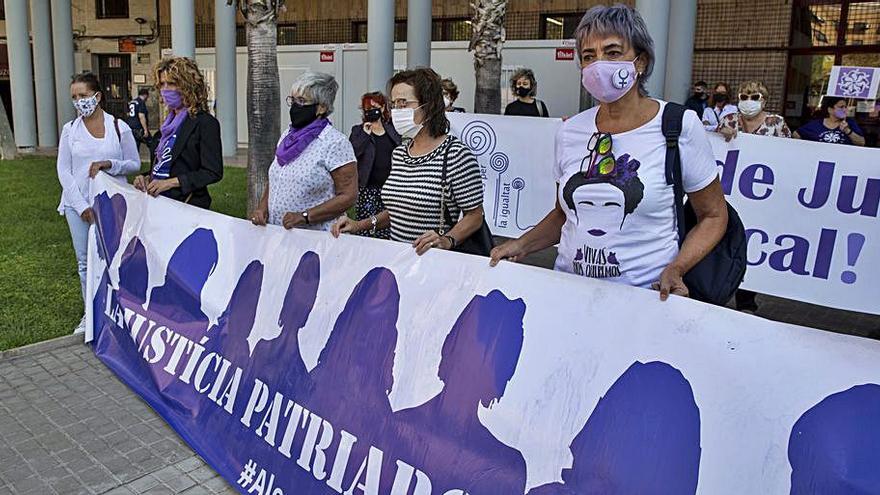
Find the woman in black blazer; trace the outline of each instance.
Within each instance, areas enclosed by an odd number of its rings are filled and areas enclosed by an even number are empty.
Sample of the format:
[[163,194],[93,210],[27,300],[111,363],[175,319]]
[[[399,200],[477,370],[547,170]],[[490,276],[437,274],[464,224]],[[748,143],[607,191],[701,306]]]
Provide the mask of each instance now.
[[183,57],[176,57],[160,61],[154,69],[156,85],[169,112],[162,126],[155,153],[157,159],[150,171],[135,178],[134,187],[155,196],[160,195],[206,209],[210,208],[211,200],[207,186],[221,180],[223,175],[222,151],[219,122],[207,110],[207,89],[201,72],[193,60]]
[[[375,218],[381,212],[385,210],[385,206],[381,199],[381,189],[391,170],[391,156],[393,151],[401,142],[401,138],[391,123],[386,97],[381,93],[376,92],[363,95],[362,99],[363,123],[352,127],[350,138],[358,164],[358,184],[359,188],[356,206],[356,220]],[[376,229],[374,224],[374,228],[363,231],[361,235],[385,239],[390,239],[390,229]]]

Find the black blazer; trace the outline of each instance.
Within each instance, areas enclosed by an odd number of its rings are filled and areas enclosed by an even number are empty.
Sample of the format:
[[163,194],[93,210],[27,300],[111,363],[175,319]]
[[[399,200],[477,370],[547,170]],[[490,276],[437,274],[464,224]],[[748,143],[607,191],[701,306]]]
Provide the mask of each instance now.
[[[363,128],[363,124],[357,124],[352,127],[349,139],[353,147],[357,160],[358,182],[359,188],[364,188],[367,184],[375,159],[375,146],[370,134],[366,133]],[[401,142],[401,138],[390,122],[383,122],[383,126],[386,132],[393,142],[399,146]]]
[[210,208],[211,200],[207,186],[221,180],[223,176],[222,148],[219,121],[207,112],[199,112],[193,117],[187,118],[181,125],[178,131],[178,135],[172,150],[170,177],[177,177],[181,186],[161,193],[166,197],[206,209]]

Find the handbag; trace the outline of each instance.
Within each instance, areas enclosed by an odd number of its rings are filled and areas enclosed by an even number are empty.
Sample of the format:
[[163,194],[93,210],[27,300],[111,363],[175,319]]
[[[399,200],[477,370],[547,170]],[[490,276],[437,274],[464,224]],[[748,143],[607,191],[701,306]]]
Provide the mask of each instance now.
[[[683,280],[689,291],[691,298],[712,304],[723,306],[730,300],[744,279],[747,266],[747,241],[744,226],[736,210],[725,201],[728,213],[728,221],[727,228],[722,238],[706,256],[684,275]],[[690,202],[685,203],[682,180],[681,161],[678,143],[682,128],[682,121],[686,107],[673,103],[667,103],[662,116],[662,131],[666,139],[667,148],[666,159],[666,179],[668,185],[673,185],[675,200],[676,221],[680,247],[687,234],[697,223],[696,214]]]
[[[491,251],[494,247],[494,240],[484,216],[481,220],[481,226],[467,238],[456,242],[452,249],[454,251],[469,254],[489,257]],[[448,156],[451,147],[451,143],[447,145],[443,156],[441,176],[441,211],[440,224],[437,230],[438,234],[442,236],[446,234],[445,224],[450,224],[453,228],[457,222],[453,220],[446,206],[446,200],[449,187],[447,180]]]

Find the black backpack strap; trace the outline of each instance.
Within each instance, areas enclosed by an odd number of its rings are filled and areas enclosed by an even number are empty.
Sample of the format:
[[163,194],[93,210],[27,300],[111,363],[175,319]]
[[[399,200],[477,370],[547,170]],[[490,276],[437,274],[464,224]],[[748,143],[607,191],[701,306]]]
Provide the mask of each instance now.
[[685,236],[684,193],[682,181],[681,156],[680,155],[679,140],[682,130],[683,117],[686,110],[684,106],[674,103],[667,103],[663,110],[661,129],[666,141],[666,151],[665,168],[667,185],[672,185],[675,197],[674,202],[676,213],[676,221],[680,245],[684,242]]
[[114,117],[114,126],[117,137],[121,145],[121,133],[119,127],[119,119],[116,117]]

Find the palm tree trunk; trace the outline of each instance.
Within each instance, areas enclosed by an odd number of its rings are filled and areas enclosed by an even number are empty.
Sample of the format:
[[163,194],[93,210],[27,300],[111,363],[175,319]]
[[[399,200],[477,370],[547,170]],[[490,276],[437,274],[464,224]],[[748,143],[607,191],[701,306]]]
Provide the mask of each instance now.
[[474,11],[474,15],[472,23],[473,29],[469,50],[474,52],[475,80],[476,84],[474,104],[474,113],[501,114],[501,91],[502,49],[505,39],[504,22],[507,6],[507,0],[476,0],[470,4]]
[[268,181],[268,170],[274,158],[275,147],[280,133],[280,88],[277,58],[277,11],[276,2],[256,1],[250,1],[242,3],[242,9],[246,19],[248,59],[247,88],[248,150],[248,199],[247,210],[249,216],[258,205]]

